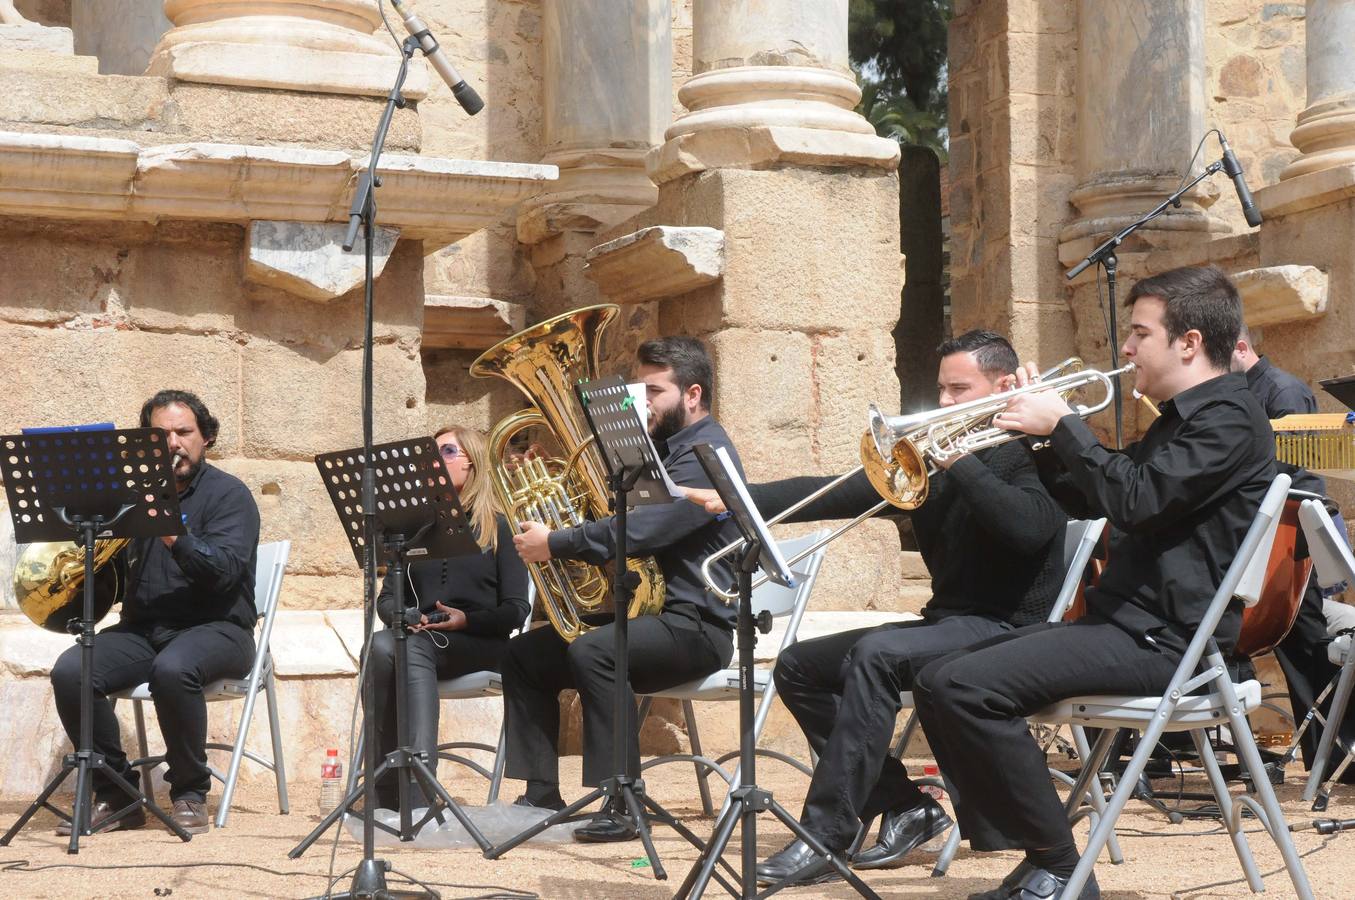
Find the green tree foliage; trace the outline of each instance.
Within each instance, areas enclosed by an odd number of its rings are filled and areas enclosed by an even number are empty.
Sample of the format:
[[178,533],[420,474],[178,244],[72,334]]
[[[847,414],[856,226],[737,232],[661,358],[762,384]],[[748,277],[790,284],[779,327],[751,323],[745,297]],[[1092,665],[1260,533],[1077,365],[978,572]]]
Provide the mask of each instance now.
[[947,24],[951,14],[951,0],[849,0],[849,50],[864,93],[858,111],[872,123],[880,135],[907,143],[929,146],[945,159],[947,98],[946,85]]

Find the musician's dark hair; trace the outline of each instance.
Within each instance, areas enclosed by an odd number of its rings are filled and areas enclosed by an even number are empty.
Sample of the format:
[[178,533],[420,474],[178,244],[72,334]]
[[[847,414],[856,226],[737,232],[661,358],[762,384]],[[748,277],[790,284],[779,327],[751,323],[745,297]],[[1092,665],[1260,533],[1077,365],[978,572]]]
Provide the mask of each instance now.
[[214,444],[219,432],[219,421],[213,416],[200,398],[192,392],[173,389],[166,389],[160,391],[143,404],[140,415],[140,427],[147,428],[151,426],[151,416],[156,410],[175,404],[183,405],[193,413],[199,429],[208,447]]
[[705,345],[698,339],[686,336],[667,336],[646,341],[637,348],[636,357],[640,364],[670,369],[678,388],[684,393],[693,383],[701,387],[700,405],[702,410],[709,411],[713,373],[713,367]]
[[981,371],[989,378],[995,378],[1014,373],[1019,366],[1019,358],[1008,340],[994,331],[978,329],[974,329],[941,343],[937,349],[937,355],[941,358],[958,353],[972,353]]
[[1133,286],[1123,304],[1131,308],[1139,298],[1158,297],[1164,304],[1163,322],[1169,341],[1174,341],[1190,330],[1200,331],[1206,357],[1214,369],[1229,371],[1232,356],[1243,325],[1242,304],[1236,288],[1228,277],[1216,266],[1177,268],[1140,280]]

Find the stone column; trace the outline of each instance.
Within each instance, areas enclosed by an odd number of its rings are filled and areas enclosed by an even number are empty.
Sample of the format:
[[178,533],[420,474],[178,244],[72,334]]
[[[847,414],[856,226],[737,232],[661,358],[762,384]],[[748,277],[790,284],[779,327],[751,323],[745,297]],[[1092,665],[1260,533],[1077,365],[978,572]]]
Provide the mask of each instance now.
[[660,142],[671,115],[672,44],[669,0],[543,0],[543,131],[545,150],[542,162],[559,166],[560,178],[553,188],[524,205],[518,221],[519,239],[531,245],[566,231],[595,233],[655,204],[657,191],[645,172],[646,151]]
[[1355,0],[1308,0],[1306,18],[1307,106],[1299,115],[1289,140],[1303,153],[1280,174],[1282,180],[1314,172],[1355,163],[1355,64],[1350,51],[1355,44]]
[[853,110],[861,96],[849,64],[847,44],[847,0],[693,0],[693,77],[679,90],[679,99],[688,111],[667,130],[665,145],[650,157],[650,175],[660,183],[697,170],[725,167],[750,167],[781,163],[820,165],[893,167],[899,157],[896,143],[876,136],[872,125]]
[[[400,54],[382,26],[376,0],[164,0],[164,13],[175,25],[159,40],[146,73],[171,77],[181,81],[384,97],[393,83]],[[427,94],[427,76],[423,61],[416,54],[403,94],[416,101]],[[387,12],[400,38],[404,36],[399,18]]]
[[72,0],[72,23],[76,38],[75,49],[81,55],[98,57],[100,74],[141,75],[146,69],[150,58],[160,39],[173,25],[164,15],[164,0]]
[[[1116,231],[1156,205],[1179,186],[1182,170],[1205,132],[1206,100],[1204,26],[1205,0],[1080,0],[1078,12],[1079,42],[1078,79],[1079,185],[1069,197],[1080,215],[1060,235],[1061,242]],[[1170,209],[1147,227],[1162,231],[1208,231],[1212,225],[1206,209],[1218,195],[1218,187],[1207,182],[1186,198],[1180,209]],[[1217,154],[1212,149],[1197,159],[1195,172]]]

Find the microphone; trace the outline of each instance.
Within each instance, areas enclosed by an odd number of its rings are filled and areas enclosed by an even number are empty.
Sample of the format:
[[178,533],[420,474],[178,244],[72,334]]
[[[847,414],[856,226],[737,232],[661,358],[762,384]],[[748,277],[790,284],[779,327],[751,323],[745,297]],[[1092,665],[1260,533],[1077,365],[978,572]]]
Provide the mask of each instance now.
[[1262,215],[1255,205],[1251,194],[1245,181],[1243,170],[1226,139],[1220,131],[1219,138],[1223,151],[1222,163],[1225,173],[1232,179],[1247,223],[1252,227],[1259,226],[1262,222]]
[[443,53],[438,43],[422,20],[413,12],[407,9],[400,0],[391,0],[392,6],[400,15],[409,34],[416,39],[425,56],[446,84],[450,87],[455,98],[468,115],[476,115],[484,106],[483,101],[475,90],[462,78]]

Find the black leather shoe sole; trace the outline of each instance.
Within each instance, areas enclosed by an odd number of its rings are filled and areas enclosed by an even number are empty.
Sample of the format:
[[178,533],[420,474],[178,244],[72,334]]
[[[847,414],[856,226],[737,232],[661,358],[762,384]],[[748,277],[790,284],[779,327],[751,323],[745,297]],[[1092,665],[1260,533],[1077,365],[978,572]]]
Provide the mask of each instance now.
[[887,853],[875,854],[879,844],[856,855],[852,862],[852,868],[858,870],[869,870],[898,868],[904,865],[906,856],[915,849],[945,833],[954,824],[950,818],[943,814],[934,820],[932,826],[927,832],[902,842]]
[[638,834],[634,826],[630,822],[622,820],[615,820],[605,824],[591,824],[580,826],[573,831],[572,836],[575,841],[587,843],[611,843],[632,841],[638,839]]

